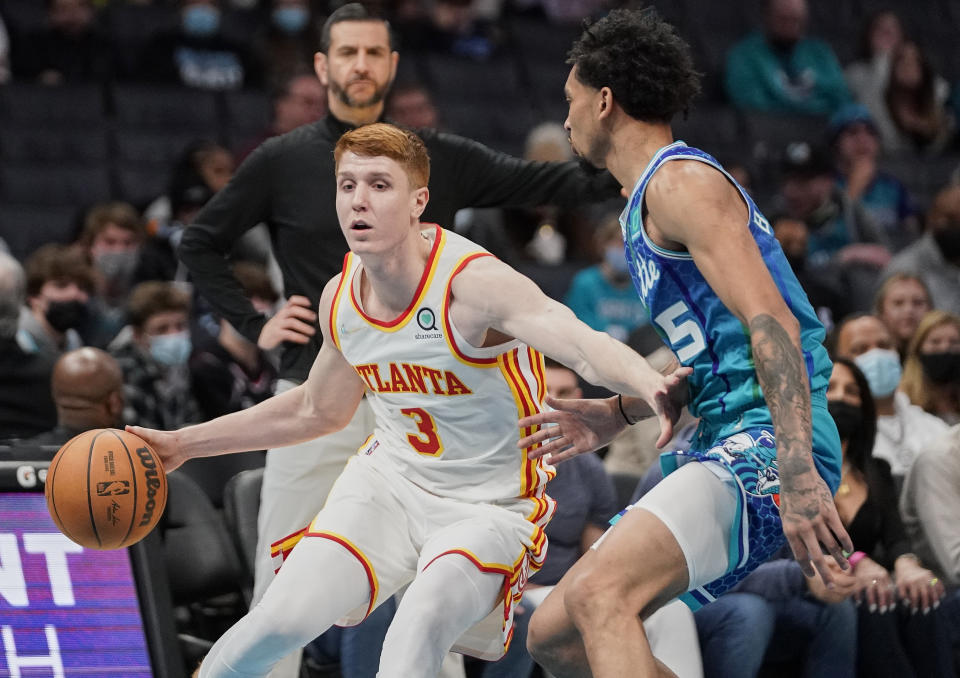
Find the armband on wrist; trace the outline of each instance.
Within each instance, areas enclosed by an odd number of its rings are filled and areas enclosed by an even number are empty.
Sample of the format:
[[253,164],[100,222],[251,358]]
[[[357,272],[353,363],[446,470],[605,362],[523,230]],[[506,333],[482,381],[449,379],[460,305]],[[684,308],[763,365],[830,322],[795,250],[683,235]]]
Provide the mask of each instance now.
[[636,422],[630,420],[625,411],[622,402],[622,394],[617,394],[618,405],[619,409],[626,423],[631,426],[635,424]]
[[861,551],[857,551],[849,556],[848,561],[852,570],[865,556],[866,558],[866,553]]

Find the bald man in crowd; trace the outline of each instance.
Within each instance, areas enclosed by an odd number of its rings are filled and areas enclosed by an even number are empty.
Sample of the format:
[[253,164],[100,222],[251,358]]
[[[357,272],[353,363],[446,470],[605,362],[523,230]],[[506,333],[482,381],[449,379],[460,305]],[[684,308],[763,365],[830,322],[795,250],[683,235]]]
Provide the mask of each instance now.
[[57,413],[57,427],[23,442],[38,445],[61,445],[80,433],[91,429],[120,427],[124,404],[122,372],[115,359],[107,353],[97,348],[85,347],[63,354],[55,364],[52,377],[52,391]]

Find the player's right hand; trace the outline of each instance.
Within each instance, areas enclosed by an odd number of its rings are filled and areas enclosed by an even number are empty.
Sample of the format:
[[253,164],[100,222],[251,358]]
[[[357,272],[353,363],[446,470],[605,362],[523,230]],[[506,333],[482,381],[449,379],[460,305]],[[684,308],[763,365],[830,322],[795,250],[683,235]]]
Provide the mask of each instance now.
[[177,433],[173,431],[163,431],[127,425],[124,430],[141,438],[150,445],[161,460],[164,470],[168,473],[174,470],[187,460],[177,441]]
[[298,344],[306,344],[317,333],[314,324],[317,318],[316,312],[312,310],[310,300],[301,295],[292,295],[275,315],[267,321],[260,333],[257,344],[262,350],[271,350],[283,342],[290,342]]
[[547,462],[556,463],[599,448],[609,443],[626,425],[619,412],[616,397],[604,399],[557,399],[547,394],[545,401],[552,409],[523,418],[518,422],[521,429],[540,426],[539,430],[519,440],[518,447],[524,449],[543,442],[543,446],[530,451],[528,457],[534,459],[548,455]]

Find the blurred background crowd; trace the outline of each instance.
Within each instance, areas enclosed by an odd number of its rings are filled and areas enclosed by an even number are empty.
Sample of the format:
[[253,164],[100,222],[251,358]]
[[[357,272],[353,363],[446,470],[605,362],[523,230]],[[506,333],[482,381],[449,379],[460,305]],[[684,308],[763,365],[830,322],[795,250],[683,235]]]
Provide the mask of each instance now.
[[[860,666],[861,675],[949,675],[960,607],[943,605],[960,584],[960,280],[960,56],[960,0],[902,3],[784,0],[656,0],[650,3],[689,41],[704,79],[701,100],[674,125],[675,136],[716,156],[760,205],[829,334],[837,363],[828,396],[845,445],[845,475],[836,499],[848,527],[860,520],[865,565],[845,596],[804,581],[787,558],[697,618],[706,676],[750,676],[779,663],[805,675],[848,675],[842,667]],[[0,441],[56,446],[88,427],[130,424],[172,429],[248,407],[274,394],[277,358],[239,334],[196,293],[175,249],[196,215],[261,141],[323,118],[328,96],[312,70],[323,20],[342,2],[314,0],[0,0],[0,287]],[[399,124],[448,130],[530,160],[567,160],[572,154],[563,131],[565,56],[585,17],[637,3],[608,0],[386,0],[364,3],[390,18],[401,60],[385,114]],[[469,236],[530,276],[590,325],[627,342],[656,363],[666,357],[628,278],[618,220],[622,200],[570,209],[469,209],[445,226]],[[603,463],[589,467],[592,509],[555,528],[574,556],[614,509],[655,480],[655,431],[640,423],[602,453]],[[232,272],[255,307],[268,317],[283,304],[282,280],[265,227],[234,243]],[[228,565],[227,584],[182,595],[184,629],[216,638],[209,621],[224,612],[208,601],[250,585],[242,564]],[[226,482],[237,472],[262,465],[262,453],[185,466],[217,511],[223,507]],[[772,631],[737,654],[722,629],[733,621]],[[919,579],[940,581],[936,597],[916,599],[899,583]],[[598,394],[555,365],[555,388]],[[895,613],[897,594],[867,595],[878,581],[908,601]],[[527,676],[533,667],[523,662],[502,675]],[[682,446],[694,423],[688,421],[673,445]],[[740,664],[726,668],[722,656],[735,654]],[[795,649],[782,634],[806,639]]]

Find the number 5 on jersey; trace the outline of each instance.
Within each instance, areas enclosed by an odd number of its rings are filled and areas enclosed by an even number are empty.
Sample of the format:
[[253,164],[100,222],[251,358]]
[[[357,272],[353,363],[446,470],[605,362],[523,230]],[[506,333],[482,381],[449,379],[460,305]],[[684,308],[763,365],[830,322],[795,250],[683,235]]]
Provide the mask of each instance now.
[[443,445],[439,437],[433,417],[422,408],[406,408],[401,410],[401,414],[414,420],[417,426],[418,433],[407,434],[407,439],[410,445],[421,455],[439,457],[444,451]]
[[677,322],[684,315],[691,311],[684,301],[678,301],[655,317],[654,321],[665,333],[680,362],[685,364],[706,348],[706,343],[703,331],[694,319],[690,318]]

